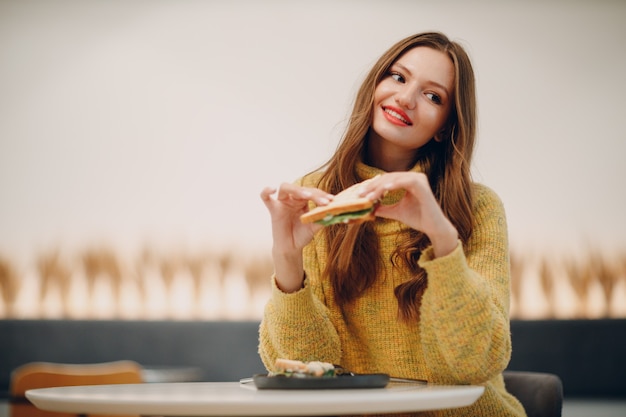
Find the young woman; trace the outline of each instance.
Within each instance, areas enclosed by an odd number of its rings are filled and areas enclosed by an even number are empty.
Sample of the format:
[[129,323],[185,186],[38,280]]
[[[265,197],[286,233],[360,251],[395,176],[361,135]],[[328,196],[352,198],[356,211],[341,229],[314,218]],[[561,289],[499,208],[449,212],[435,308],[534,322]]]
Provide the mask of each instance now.
[[[476,130],[475,82],[471,63],[463,48],[440,33],[422,33],[405,39],[392,46],[374,65],[358,91],[352,115],[343,138],[334,156],[319,170],[305,176],[295,184],[283,183],[278,190],[267,188],[260,193],[272,219],[274,267],[273,289],[260,329],[260,355],[270,371],[277,358],[330,362],[359,373],[384,373],[400,377],[424,379],[434,384],[484,384],[486,393],[472,406],[462,409],[438,411],[419,415],[525,416],[522,405],[504,389],[502,374],[510,359],[511,345],[509,326],[509,266],[506,222],[503,206],[494,191],[470,180],[470,166]],[[302,224],[298,218],[312,206],[328,204],[339,191],[371,177],[359,195],[382,202],[375,211],[376,220],[356,225],[340,224],[324,228],[315,224]]]

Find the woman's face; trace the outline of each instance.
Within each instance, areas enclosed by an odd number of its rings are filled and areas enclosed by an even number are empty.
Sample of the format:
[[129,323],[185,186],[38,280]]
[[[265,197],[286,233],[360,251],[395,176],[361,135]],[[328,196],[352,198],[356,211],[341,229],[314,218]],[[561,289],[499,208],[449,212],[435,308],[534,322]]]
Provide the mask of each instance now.
[[[377,86],[374,92],[374,106],[370,143],[376,151],[384,153],[381,157],[387,160],[391,157],[398,157],[412,160],[416,150],[430,141],[444,126],[450,113],[454,99],[454,67],[451,59],[444,53],[428,47],[420,46],[410,50],[400,57],[390,68],[387,74]],[[377,155],[370,155],[376,160]]]

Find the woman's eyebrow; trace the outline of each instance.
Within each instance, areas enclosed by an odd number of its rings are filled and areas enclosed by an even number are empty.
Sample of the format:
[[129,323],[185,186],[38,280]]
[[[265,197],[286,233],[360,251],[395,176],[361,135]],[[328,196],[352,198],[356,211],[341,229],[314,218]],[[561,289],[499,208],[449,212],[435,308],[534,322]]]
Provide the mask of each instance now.
[[[450,95],[448,88],[444,85],[436,81],[432,80],[428,80],[427,83],[431,84],[443,90],[446,94],[446,95]],[[396,66],[398,67],[409,75],[412,76],[413,74],[408,68],[401,63],[397,62],[392,66]]]
[[445,86],[444,85],[432,80],[430,80],[429,83],[441,89],[445,92],[445,94],[449,96],[450,94],[447,87]]
[[395,62],[392,67],[395,66],[399,67],[404,71],[408,73],[410,75],[412,75],[412,72],[406,67],[402,64],[398,62]]

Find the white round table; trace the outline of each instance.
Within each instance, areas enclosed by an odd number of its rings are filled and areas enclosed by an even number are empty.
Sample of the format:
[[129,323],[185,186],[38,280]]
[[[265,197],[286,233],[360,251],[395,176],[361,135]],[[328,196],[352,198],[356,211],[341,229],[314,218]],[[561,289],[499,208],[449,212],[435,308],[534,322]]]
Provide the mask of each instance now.
[[470,405],[482,395],[484,386],[444,386],[398,383],[390,383],[386,388],[372,389],[298,390],[259,390],[252,384],[241,384],[237,382],[203,382],[199,383],[165,383],[82,386],[35,389],[26,392],[26,397],[39,408],[50,411],[94,414],[129,414],[171,416],[273,416],[361,414],[407,412],[460,407]]

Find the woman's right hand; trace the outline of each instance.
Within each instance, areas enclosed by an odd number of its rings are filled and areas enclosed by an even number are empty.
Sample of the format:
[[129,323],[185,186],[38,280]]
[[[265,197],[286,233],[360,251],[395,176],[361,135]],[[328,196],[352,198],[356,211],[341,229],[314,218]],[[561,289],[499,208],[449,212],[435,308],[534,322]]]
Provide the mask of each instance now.
[[[288,183],[282,183],[278,190],[267,186],[261,193],[261,198],[270,212],[273,242],[273,257],[275,269],[276,283],[283,292],[294,292],[302,287],[304,276],[302,257],[302,250],[312,239],[314,235],[322,226],[315,224],[303,224],[300,220],[300,216],[308,211],[308,202],[312,201],[318,205],[325,205],[332,201],[333,196],[319,189],[303,187]],[[271,197],[276,193],[276,198]]]

